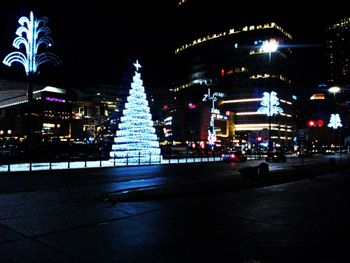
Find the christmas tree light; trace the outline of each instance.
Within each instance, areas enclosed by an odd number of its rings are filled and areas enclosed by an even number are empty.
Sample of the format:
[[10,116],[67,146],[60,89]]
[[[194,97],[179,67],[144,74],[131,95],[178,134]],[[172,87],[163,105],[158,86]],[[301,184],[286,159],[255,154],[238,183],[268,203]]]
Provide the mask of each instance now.
[[123,111],[123,115],[114,139],[115,144],[112,145],[112,150],[110,153],[110,158],[117,158],[117,162],[125,162],[125,158],[127,158],[128,162],[160,162],[160,151],[158,139],[153,126],[152,117],[146,96],[141,75],[138,71],[141,67],[141,66],[137,60],[134,65],[136,69],[131,86],[125,107]]

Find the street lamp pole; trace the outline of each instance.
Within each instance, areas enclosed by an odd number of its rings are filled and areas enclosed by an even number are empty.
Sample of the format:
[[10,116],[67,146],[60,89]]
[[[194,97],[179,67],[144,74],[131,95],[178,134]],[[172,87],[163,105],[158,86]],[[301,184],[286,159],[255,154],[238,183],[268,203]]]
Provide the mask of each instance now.
[[336,98],[335,100],[336,94],[336,93],[340,92],[340,88],[336,86],[332,86],[334,87],[331,87],[327,90],[331,93],[333,93],[334,97],[334,106],[336,103]]
[[[269,39],[271,40],[264,41],[261,47],[261,52],[264,53],[268,53],[269,65],[269,71],[270,77],[272,77],[271,70],[271,61],[272,53],[277,51],[279,45],[278,41],[274,39]],[[272,83],[270,81],[268,91],[269,89],[269,100],[268,127],[268,150],[272,152],[273,147],[271,137],[271,130],[272,115],[271,111],[272,105],[271,106],[272,97],[271,99],[272,90],[272,86],[271,88]]]
[[[341,138],[341,133],[337,131],[338,132],[335,132],[337,129],[342,127],[341,120],[339,114],[332,114],[331,116],[330,123],[327,125],[331,128],[333,128],[335,135],[336,136],[334,136],[336,147],[339,141],[339,152],[341,155],[341,143],[342,145]],[[333,93],[334,107],[334,112],[337,112],[336,97],[336,93],[340,92],[341,89],[339,87],[335,86],[331,87],[327,90],[331,93]]]

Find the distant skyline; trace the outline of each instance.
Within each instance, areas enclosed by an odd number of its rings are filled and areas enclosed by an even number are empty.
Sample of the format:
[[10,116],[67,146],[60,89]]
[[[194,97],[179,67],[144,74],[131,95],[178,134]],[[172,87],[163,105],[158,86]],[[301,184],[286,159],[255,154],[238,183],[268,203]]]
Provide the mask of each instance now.
[[[122,3],[102,0],[91,3],[87,1],[10,0],[6,0],[1,3],[0,16],[0,61],[9,53],[15,50],[12,45],[20,16],[29,16],[30,11],[34,12],[36,16],[47,16],[54,44],[50,50],[60,56],[63,62],[62,66],[56,68],[44,66],[39,79],[59,85],[72,85],[119,84],[127,67],[128,59],[134,60],[139,59],[143,67],[141,72],[145,85],[170,87],[171,82],[172,58],[175,46],[177,31],[176,26],[180,21],[176,21],[175,10],[176,1],[127,1]],[[275,21],[282,24],[288,32],[294,36],[296,41],[302,44],[324,44],[322,36],[326,27],[350,15],[349,9],[340,0],[338,6],[334,5],[338,2],[333,0],[332,5],[318,3],[314,7],[317,11],[296,2],[264,5],[237,3],[232,7],[232,2],[227,0],[217,0],[212,2],[205,2],[193,15],[193,23],[188,26],[189,33],[196,33],[195,23],[204,21],[214,28],[223,22],[230,26],[241,23],[253,24],[257,21]],[[24,71],[19,65],[10,69],[0,64],[0,77],[22,80],[26,77]],[[230,21],[220,21],[220,14],[214,13],[220,9],[231,17]]]

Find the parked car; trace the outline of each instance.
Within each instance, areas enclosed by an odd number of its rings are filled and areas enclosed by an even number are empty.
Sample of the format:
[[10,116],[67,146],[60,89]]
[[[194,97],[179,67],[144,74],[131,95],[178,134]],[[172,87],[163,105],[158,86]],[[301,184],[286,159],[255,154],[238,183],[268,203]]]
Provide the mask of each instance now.
[[241,151],[227,151],[222,154],[222,160],[226,162],[243,162],[247,161],[247,156]]
[[276,152],[269,152],[267,153],[266,162],[272,161],[273,162],[284,162],[286,161],[286,157],[284,153],[283,152],[279,152],[275,151]]

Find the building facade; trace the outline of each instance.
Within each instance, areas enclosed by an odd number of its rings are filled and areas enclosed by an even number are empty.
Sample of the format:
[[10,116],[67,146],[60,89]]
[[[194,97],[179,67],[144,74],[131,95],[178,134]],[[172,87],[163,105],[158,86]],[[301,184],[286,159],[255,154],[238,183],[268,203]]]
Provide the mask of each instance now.
[[0,88],[2,96],[0,103],[0,137],[15,137],[23,140],[28,135],[28,127],[35,138],[36,136],[38,140],[56,138],[66,139],[70,137],[71,129],[70,123],[72,104],[71,95],[64,89],[48,86],[34,85],[33,90],[33,99],[31,112],[31,116],[29,119],[29,109],[27,93],[27,84],[25,83],[4,80],[0,80]]
[[340,22],[335,24],[331,26],[327,29],[327,40],[326,44],[327,50],[328,72],[328,82],[332,85],[342,85],[349,86],[350,82],[350,18],[343,18]]
[[339,89],[337,92],[329,93],[330,100],[332,103],[328,111],[333,114],[338,113],[342,121],[342,127],[336,130],[339,135],[337,141],[339,145],[343,145],[350,146],[350,18],[348,17],[342,19],[337,23],[328,27],[326,30],[326,45],[327,51],[328,73],[328,87],[338,87]]
[[[290,66],[292,52],[289,45],[292,41],[292,36],[274,21],[260,24],[249,24],[235,27],[230,25],[222,26],[214,29],[211,24],[206,34],[204,28],[201,35],[195,32],[191,40],[187,34],[175,49],[175,66],[176,64],[173,92],[177,102],[176,106],[178,110],[185,110],[190,103],[211,106],[210,103],[202,101],[204,94],[208,94],[208,88],[212,92],[224,93],[224,97],[218,99],[215,104],[215,108],[220,111],[213,114],[234,116],[229,120],[233,121],[233,137],[221,138],[240,146],[248,147],[259,144],[264,146],[270,138],[275,148],[281,147],[286,148],[291,147],[294,134],[293,105],[296,98],[292,88],[293,84]],[[276,92],[279,99],[279,106],[284,111],[269,117],[257,110],[260,108],[264,92],[272,92]],[[179,133],[179,131],[187,129],[186,124],[181,122],[181,118],[173,119],[175,138],[190,139],[185,135],[191,133],[191,129],[186,132]],[[263,44],[270,40],[278,43],[278,50],[267,52],[262,48]],[[181,1],[176,8],[180,9],[187,4],[187,1]],[[208,122],[202,125],[198,130],[208,129]],[[195,139],[202,140],[197,132]],[[188,17],[182,21],[191,21]],[[188,14],[178,10],[183,15]],[[214,128],[220,131],[219,127]]]

